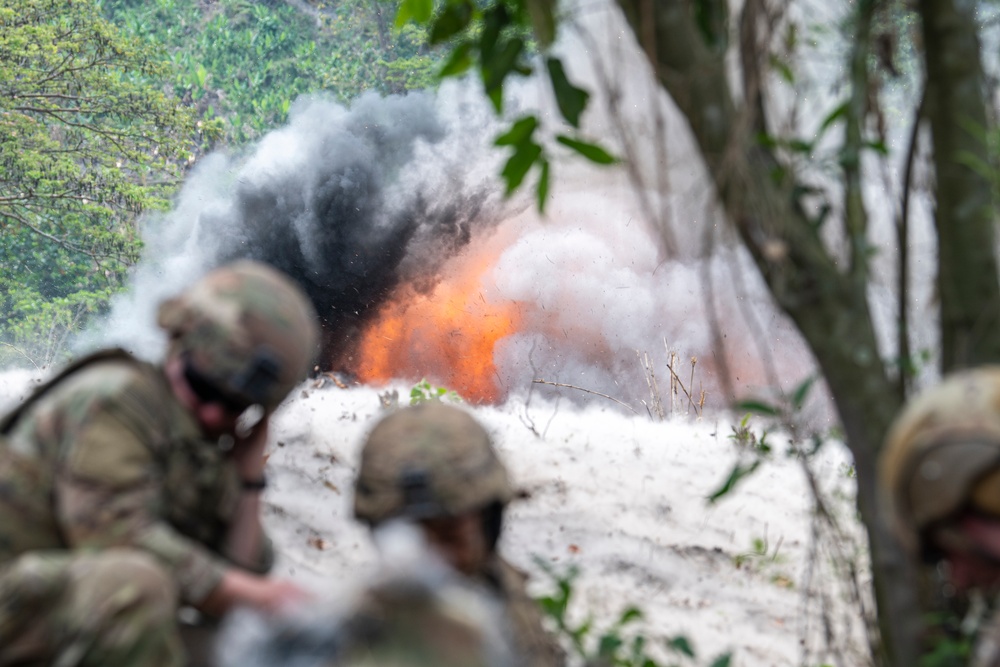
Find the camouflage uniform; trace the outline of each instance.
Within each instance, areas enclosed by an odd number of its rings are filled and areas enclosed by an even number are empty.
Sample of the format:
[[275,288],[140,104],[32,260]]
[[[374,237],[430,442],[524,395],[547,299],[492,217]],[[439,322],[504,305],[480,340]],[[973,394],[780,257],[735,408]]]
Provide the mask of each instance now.
[[[0,423],[0,619],[0,665],[23,664],[176,666],[184,663],[175,617],[177,602],[196,605],[203,602],[233,565],[221,555],[241,493],[237,472],[220,443],[206,440],[193,414],[176,397],[162,369],[118,351],[107,351],[75,363]],[[288,287],[257,266],[239,264],[235,270],[219,270],[194,286],[181,300],[167,301],[161,309],[161,322],[171,335],[173,354],[201,351],[209,344],[225,349],[225,335],[192,341],[186,333],[212,331],[211,322],[192,314],[191,297],[213,281],[216,299],[215,310],[231,315],[233,302],[246,303],[246,294],[219,292],[242,280],[256,294],[271,291],[287,298]],[[231,353],[214,366],[202,366],[226,390],[271,411],[305,372],[305,362],[292,369],[271,346],[266,349],[269,364],[285,371],[282,382],[230,382],[240,357]],[[242,567],[264,574],[273,561],[270,543],[265,539],[255,561]],[[315,322],[308,328],[292,342],[316,341]],[[243,335],[239,342],[251,351],[262,337]],[[244,335],[244,320],[222,323]],[[304,360],[313,352],[297,353]],[[164,325],[164,313],[173,317]]]
[[[496,511],[491,547],[495,546],[500,530],[500,511],[514,496],[505,468],[498,458],[488,435],[481,425],[465,411],[439,402],[432,402],[396,411],[377,424],[366,440],[356,484],[354,504],[356,517],[375,527],[391,519],[400,518],[417,520],[448,516],[494,507]],[[544,630],[538,606],[527,592],[525,575],[494,551],[475,578],[501,601],[507,632],[518,653],[517,664],[535,667],[552,667],[565,665],[565,654],[553,637]]]
[[221,667],[334,667],[518,667],[523,663],[515,662],[503,633],[501,611],[495,597],[451,572],[430,563],[423,563],[431,566],[405,574],[395,571],[370,583],[344,612],[310,610],[292,617],[266,619],[256,614],[237,615],[227,623],[222,639],[226,649],[219,654]]
[[[894,532],[912,559],[932,562],[940,558],[930,532],[946,530],[959,531],[954,520],[973,508],[979,514],[1000,520],[1000,366],[988,366],[955,373],[938,385],[913,399],[895,420],[889,433],[879,461],[880,491]],[[1000,618],[995,617],[980,631],[971,665],[978,667],[1000,667]]]

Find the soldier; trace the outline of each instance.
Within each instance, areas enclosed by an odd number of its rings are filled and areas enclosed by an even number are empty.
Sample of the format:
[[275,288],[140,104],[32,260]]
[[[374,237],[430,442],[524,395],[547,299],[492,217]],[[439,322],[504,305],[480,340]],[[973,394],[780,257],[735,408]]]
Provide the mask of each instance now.
[[184,650],[176,612],[181,603],[216,618],[237,605],[273,610],[305,596],[292,582],[264,577],[272,562],[272,551],[259,522],[269,415],[309,370],[319,335],[314,310],[300,290],[283,275],[266,266],[245,260],[217,269],[158,309],[158,322],[170,338],[162,366],[144,363],[119,350],[107,350],[77,361],[39,389],[0,424],[0,665],[118,666],[171,667],[184,665]]
[[[991,594],[1000,593],[1000,366],[958,372],[909,403],[891,428],[880,462],[882,490],[896,534],[911,557],[932,565],[939,563],[950,587],[963,594],[975,589]],[[990,629],[980,634],[975,665],[1000,667],[999,633]]]
[[526,592],[526,577],[503,559],[496,548],[501,531],[504,508],[513,496],[507,472],[498,458],[485,429],[464,410],[435,401],[400,409],[380,420],[364,442],[355,489],[354,515],[376,531],[391,519],[404,519],[417,523],[430,548],[457,571],[493,592],[500,599],[509,635],[520,657],[515,664],[537,667],[565,664],[565,655],[554,639],[544,631],[537,605]]

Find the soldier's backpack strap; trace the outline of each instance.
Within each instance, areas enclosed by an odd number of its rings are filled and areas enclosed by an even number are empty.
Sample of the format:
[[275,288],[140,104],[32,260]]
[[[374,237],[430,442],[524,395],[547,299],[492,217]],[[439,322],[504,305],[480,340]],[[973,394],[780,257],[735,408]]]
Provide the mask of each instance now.
[[120,348],[108,348],[80,358],[66,366],[56,375],[34,389],[32,393],[14,409],[0,417],[0,435],[9,433],[23,413],[51,389],[76,372],[95,363],[112,360],[118,360],[138,364],[139,360],[126,351]]

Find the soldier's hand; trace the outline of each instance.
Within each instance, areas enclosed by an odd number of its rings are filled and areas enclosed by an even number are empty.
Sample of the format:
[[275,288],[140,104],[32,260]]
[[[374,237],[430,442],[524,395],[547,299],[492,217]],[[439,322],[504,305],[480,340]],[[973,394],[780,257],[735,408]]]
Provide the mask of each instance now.
[[311,594],[297,584],[287,579],[278,579],[266,578],[260,591],[261,595],[258,607],[265,611],[273,613],[286,612],[309,602],[312,598]]
[[268,441],[269,427],[268,419],[266,417],[256,425],[246,437],[237,438],[231,453],[231,457],[241,478],[245,480],[256,480],[262,477],[266,461],[265,452]]
[[285,611],[307,602],[311,597],[309,593],[290,580],[263,577],[238,569],[234,568],[227,571],[218,585],[198,608],[202,612],[219,617],[236,607],[245,606],[272,613]]

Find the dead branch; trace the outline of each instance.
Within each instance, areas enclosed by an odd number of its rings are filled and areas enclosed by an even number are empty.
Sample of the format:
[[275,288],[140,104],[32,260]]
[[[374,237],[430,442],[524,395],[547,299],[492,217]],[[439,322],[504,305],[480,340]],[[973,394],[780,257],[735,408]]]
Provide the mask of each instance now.
[[606,394],[580,387],[568,384],[546,381],[542,379],[533,379],[532,384],[541,384],[558,387],[573,389],[600,396],[610,400],[628,409],[634,414],[639,414],[633,407],[622,401]]

